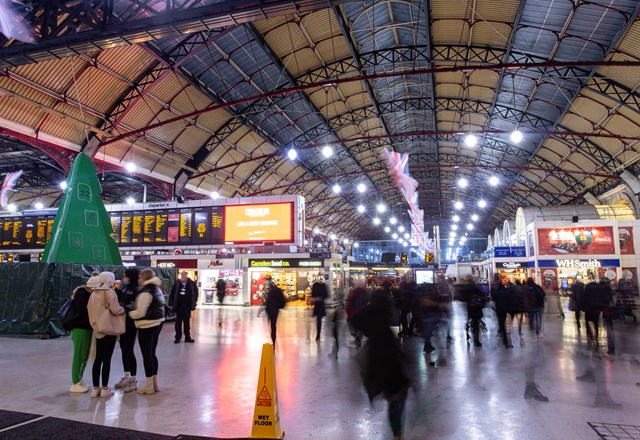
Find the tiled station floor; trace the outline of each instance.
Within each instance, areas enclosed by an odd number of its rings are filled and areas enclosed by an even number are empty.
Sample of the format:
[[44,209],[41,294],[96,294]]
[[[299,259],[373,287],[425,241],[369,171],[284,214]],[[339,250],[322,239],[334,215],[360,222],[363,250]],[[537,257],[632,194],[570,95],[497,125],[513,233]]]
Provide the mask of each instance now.
[[[483,348],[469,347],[464,340],[462,307],[457,304],[453,343],[433,353],[434,359],[422,356],[422,339],[410,338],[403,343],[412,361],[414,384],[407,401],[405,439],[562,439],[639,438],[640,391],[636,384],[640,379],[640,326],[616,322],[617,354],[594,356],[587,350],[584,335],[577,334],[573,317],[568,312],[564,321],[552,313],[545,314],[543,339],[526,334],[522,348],[513,328],[515,348],[507,350],[498,346],[492,313],[485,311],[488,331],[482,334]],[[197,311],[194,322],[195,344],[173,344],[173,323],[165,324],[158,349],[160,393],[147,397],[119,391],[109,399],[91,399],[89,395],[69,394],[72,343],[69,337],[47,340],[0,337],[0,409],[23,412],[174,436],[180,434],[225,437],[245,437],[250,431],[262,343],[269,341],[265,316],[257,317],[258,309],[230,308]],[[370,405],[360,382],[352,339],[342,334],[348,345],[340,350],[337,361],[328,356],[333,344],[328,332],[316,343],[314,326],[303,308],[287,308],[281,313],[276,360],[281,423],[288,439],[391,439],[383,399]],[[526,377],[533,375],[541,393],[549,397],[549,403],[523,399]],[[118,345],[112,361],[111,385],[120,378],[123,369]],[[621,408],[595,407],[596,400],[603,398],[621,404]],[[576,381],[588,368],[594,372],[595,382]],[[138,347],[138,377],[145,380]],[[1,438],[12,438],[8,430],[0,434]],[[90,383],[90,365],[84,379]],[[606,338],[600,339],[606,354]],[[437,366],[427,365],[433,359]]]

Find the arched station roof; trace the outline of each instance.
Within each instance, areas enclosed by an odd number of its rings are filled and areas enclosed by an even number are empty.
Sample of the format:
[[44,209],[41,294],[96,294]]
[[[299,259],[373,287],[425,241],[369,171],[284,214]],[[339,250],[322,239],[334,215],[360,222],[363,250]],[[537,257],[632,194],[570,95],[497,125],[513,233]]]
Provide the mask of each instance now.
[[[170,198],[176,192],[187,199],[206,197],[215,190],[225,197],[296,194],[306,197],[308,226],[354,239],[382,238],[383,232],[372,223],[377,203],[385,203],[398,218],[407,211],[403,199],[386,170],[381,153],[383,149],[410,153],[409,172],[419,183],[419,206],[424,209],[426,228],[438,223],[447,232],[455,200],[464,201],[463,220],[475,212],[481,217],[473,233],[484,238],[522,206],[584,204],[586,195],[597,197],[620,184],[623,170],[638,176],[640,121],[640,3],[636,0],[523,0],[335,1],[303,0],[213,1],[209,0],[56,2],[34,0],[28,3],[12,2],[18,15],[35,31],[35,44],[0,38],[0,174],[23,168],[25,172],[10,200],[22,205],[36,198],[53,207],[60,200],[55,188],[77,151],[90,153],[102,173],[105,198],[116,202],[147,185],[149,198]],[[463,140],[471,132],[479,138],[476,146],[468,147]],[[186,187],[174,187],[176,176],[188,176]],[[509,135],[516,128],[525,135],[517,144]],[[471,182],[464,191],[455,185],[462,176]],[[327,159],[320,151],[328,144],[335,153]],[[129,174],[123,168],[130,160],[139,167]],[[294,162],[286,154],[293,147],[299,152]],[[337,196],[330,188],[338,182],[343,190]],[[362,195],[355,188],[360,182],[368,187]],[[355,209],[361,202],[368,209],[363,215]],[[494,175],[500,180],[496,187],[488,183]],[[485,209],[476,206],[481,198],[488,202]]]

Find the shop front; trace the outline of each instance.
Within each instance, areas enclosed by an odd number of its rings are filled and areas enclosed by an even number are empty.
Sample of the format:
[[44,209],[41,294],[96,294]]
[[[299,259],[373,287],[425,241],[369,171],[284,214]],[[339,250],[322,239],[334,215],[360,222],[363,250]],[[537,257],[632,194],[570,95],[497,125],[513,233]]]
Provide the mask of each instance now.
[[571,287],[575,281],[579,279],[585,284],[593,280],[598,281],[605,279],[611,282],[617,282],[619,278],[622,274],[619,259],[564,259],[537,260],[540,277],[540,284],[547,292],[565,295],[569,295]]
[[217,283],[220,278],[225,281],[225,295],[223,301],[223,305],[235,305],[242,306],[245,302],[243,288],[243,276],[244,272],[241,267],[236,267],[236,260],[222,259],[214,260],[200,260],[199,274],[200,304],[205,307],[219,304],[217,297]]
[[525,283],[529,275],[526,261],[519,262],[511,261],[506,262],[495,262],[495,273],[499,275],[503,279],[505,279],[515,284],[517,282]]
[[262,258],[258,259],[248,259],[248,270],[250,305],[263,305],[267,291],[267,276],[271,277],[273,282],[283,290],[286,301],[292,305],[306,306],[306,301],[311,291],[311,285],[319,276],[323,276],[327,284],[331,287],[331,281],[329,276],[331,272],[330,267],[325,267],[325,260],[316,258]]

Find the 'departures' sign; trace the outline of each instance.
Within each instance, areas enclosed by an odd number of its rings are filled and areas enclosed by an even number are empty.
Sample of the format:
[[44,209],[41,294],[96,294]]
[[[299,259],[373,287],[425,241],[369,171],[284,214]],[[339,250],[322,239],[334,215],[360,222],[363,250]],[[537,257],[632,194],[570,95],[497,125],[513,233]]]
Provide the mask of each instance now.
[[290,243],[294,241],[293,220],[294,205],[290,202],[281,203],[243,205],[231,205],[225,207],[224,237],[226,242],[245,243],[271,241],[285,243]]

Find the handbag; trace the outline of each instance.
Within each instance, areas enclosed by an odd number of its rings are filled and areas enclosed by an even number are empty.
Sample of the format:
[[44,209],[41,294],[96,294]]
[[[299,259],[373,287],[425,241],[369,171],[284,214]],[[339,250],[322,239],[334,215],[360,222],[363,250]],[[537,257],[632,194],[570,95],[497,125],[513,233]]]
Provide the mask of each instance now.
[[66,301],[60,308],[57,313],[58,317],[62,323],[65,319],[70,310],[73,306],[72,304],[73,300],[73,296],[70,296]]
[[[124,334],[126,330],[125,320],[126,318],[124,314],[120,315],[113,315],[109,306],[108,294],[104,293],[104,310],[95,317],[94,318],[91,323],[94,332],[106,335],[116,336]],[[96,294],[95,290],[93,294]]]

